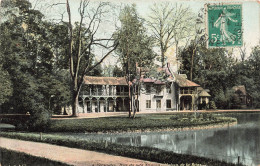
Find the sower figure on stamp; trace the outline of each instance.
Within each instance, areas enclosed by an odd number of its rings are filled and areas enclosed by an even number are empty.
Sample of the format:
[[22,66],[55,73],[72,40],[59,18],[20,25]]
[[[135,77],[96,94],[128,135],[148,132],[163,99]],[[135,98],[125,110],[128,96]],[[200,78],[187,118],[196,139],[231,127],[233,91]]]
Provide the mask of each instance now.
[[224,45],[227,39],[228,42],[232,42],[234,45],[235,39],[235,35],[234,35],[230,32],[228,30],[228,20],[233,21],[231,22],[236,22],[238,21],[233,19],[230,17],[235,15],[235,13],[231,13],[226,10],[226,9],[225,7],[219,17],[214,24],[214,27],[220,28],[220,32],[221,36],[220,37],[220,41],[224,43]]

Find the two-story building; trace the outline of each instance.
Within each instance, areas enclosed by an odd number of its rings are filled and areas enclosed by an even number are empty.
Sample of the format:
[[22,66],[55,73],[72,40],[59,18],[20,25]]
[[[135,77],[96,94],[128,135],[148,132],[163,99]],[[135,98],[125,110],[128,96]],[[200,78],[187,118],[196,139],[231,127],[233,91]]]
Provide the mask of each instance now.
[[[164,81],[153,78],[146,78],[141,75],[139,79],[140,85],[140,91],[138,94],[138,101],[135,102],[137,105],[139,112],[149,112],[170,111],[191,110],[195,110],[198,108],[199,100],[199,95],[198,90],[199,85],[187,79],[185,75],[180,75],[173,72],[168,68],[164,68],[159,71],[164,71],[168,77]],[[82,113],[107,112],[128,112],[130,103],[129,100],[129,88],[125,78],[123,77],[103,77],[85,76],[84,83],[80,94],[79,103],[79,112]]]
[[119,112],[128,111],[129,105],[129,100],[128,98],[129,94],[128,85],[125,78],[123,77],[103,77],[85,76],[84,80],[84,84],[80,93],[79,102],[79,107],[78,111],[81,113],[107,112]]

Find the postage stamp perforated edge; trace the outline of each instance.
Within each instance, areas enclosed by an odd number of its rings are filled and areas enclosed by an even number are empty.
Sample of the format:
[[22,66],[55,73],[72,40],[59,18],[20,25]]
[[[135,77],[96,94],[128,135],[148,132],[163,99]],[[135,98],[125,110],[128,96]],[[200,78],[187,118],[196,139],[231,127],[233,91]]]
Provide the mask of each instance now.
[[[205,20],[206,34],[207,38],[206,47],[209,48],[238,48],[243,46],[243,42],[244,36],[243,38],[244,32],[243,15],[243,7],[242,2],[230,2],[232,3],[225,2],[221,2],[217,3],[217,2],[215,3],[206,3],[204,4],[205,14]],[[210,5],[220,5],[218,6],[225,5],[241,5],[241,24],[242,22],[241,28],[242,34],[241,39],[242,37],[242,41],[241,45],[231,46],[209,46],[209,30],[208,25],[209,27],[208,18],[208,6]]]

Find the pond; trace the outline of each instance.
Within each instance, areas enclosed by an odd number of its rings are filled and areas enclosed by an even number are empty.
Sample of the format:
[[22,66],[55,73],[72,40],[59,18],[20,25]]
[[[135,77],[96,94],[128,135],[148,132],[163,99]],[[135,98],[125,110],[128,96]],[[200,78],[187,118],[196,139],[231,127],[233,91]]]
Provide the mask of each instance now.
[[72,134],[73,137],[77,137],[81,139],[97,140],[102,141],[106,140],[110,142],[121,144],[136,146],[143,146],[154,147],[166,150],[184,154],[189,154],[222,160],[229,162],[235,163],[239,162],[246,165],[260,165],[260,113],[234,113],[230,114],[226,113],[225,115],[235,117],[238,119],[238,124],[233,126],[229,126],[221,128],[213,128],[209,129],[178,131],[160,132],[138,133],[109,134],[86,134],[82,133]]

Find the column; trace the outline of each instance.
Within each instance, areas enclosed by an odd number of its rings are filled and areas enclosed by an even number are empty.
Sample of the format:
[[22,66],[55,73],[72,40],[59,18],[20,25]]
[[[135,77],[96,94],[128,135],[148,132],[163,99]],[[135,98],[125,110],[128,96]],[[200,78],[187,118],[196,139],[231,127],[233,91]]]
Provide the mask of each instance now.
[[109,85],[106,85],[106,95],[109,96]]
[[97,102],[97,109],[99,113],[100,111],[100,101],[98,97]]
[[90,99],[90,112],[92,113],[93,112],[92,109],[92,99]]

